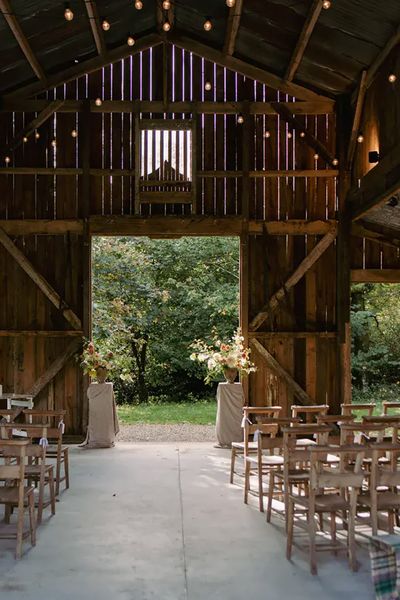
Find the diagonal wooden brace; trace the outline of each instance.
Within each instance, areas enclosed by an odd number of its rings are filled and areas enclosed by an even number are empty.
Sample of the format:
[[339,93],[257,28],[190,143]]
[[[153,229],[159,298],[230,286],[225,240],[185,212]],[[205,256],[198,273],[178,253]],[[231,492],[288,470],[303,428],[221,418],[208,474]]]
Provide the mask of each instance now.
[[36,397],[54,378],[57,374],[64,366],[72,355],[77,352],[82,343],[81,339],[74,339],[58,357],[51,364],[48,368],[35,382],[30,392],[31,397]]

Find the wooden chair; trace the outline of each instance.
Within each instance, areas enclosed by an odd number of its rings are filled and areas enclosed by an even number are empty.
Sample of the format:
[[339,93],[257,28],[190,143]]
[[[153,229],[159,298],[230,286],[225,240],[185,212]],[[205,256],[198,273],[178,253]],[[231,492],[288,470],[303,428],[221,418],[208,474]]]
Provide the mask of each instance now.
[[[36,545],[36,524],[35,520],[33,488],[25,486],[25,464],[26,450],[29,444],[29,441],[9,440],[0,440],[0,447],[5,463],[0,466],[0,480],[4,481],[4,485],[0,487],[0,504],[5,505],[5,530],[3,534],[0,530],[0,535],[3,539],[16,538],[16,549],[15,556],[17,560],[22,556],[22,546],[24,537],[30,536],[32,546]],[[13,507],[18,509],[16,528],[16,532],[9,531],[12,527],[10,524],[10,514]],[[24,532],[24,525],[25,507],[28,507],[29,521],[29,532]],[[13,460],[16,464],[10,464]]]
[[[400,453],[400,444],[378,443],[372,446],[372,461],[370,477],[369,490],[361,494],[358,501],[359,506],[363,509],[368,508],[371,516],[372,535],[377,535],[378,531],[378,513],[383,512],[388,513],[388,532],[394,534],[394,522],[400,508],[400,494],[398,494],[398,489],[400,485],[400,467],[398,460]],[[387,461],[383,465],[381,461],[382,453],[386,454]]]
[[[308,423],[316,422],[318,416],[325,415],[328,413],[329,407],[328,405],[291,405],[291,414],[292,418],[300,417]],[[305,419],[302,418],[305,417]]]
[[[64,419],[66,412],[65,410],[30,410],[26,409],[23,413],[27,422],[35,422],[39,424],[48,421],[52,426],[48,428],[47,433],[49,444],[46,451],[47,459],[54,459],[56,462],[56,497],[60,492],[60,484],[65,481],[65,489],[68,489],[70,485],[69,468],[69,447],[63,444],[64,423]],[[62,473],[62,466],[64,472]]]
[[353,414],[357,418],[362,418],[365,412],[367,416],[372,416],[376,407],[376,404],[341,404],[341,411],[342,415],[349,415]]
[[257,442],[252,441],[252,437],[249,431],[249,427],[252,423],[251,418],[252,415],[261,420],[279,417],[282,407],[278,406],[258,407],[245,406],[243,409],[243,420],[242,424],[244,437],[242,442],[233,442],[231,448],[230,484],[233,484],[235,474],[239,476],[244,476],[244,474],[236,471],[235,469],[237,456],[243,458],[251,453],[256,454],[257,452]]
[[270,471],[269,478],[268,502],[266,518],[267,522],[271,521],[272,505],[277,482],[279,487],[279,493],[281,494],[283,485],[284,505],[284,514],[287,525],[287,516],[289,496],[292,492],[294,487],[306,490],[308,486],[309,474],[309,449],[314,446],[308,442],[317,439],[317,443],[326,444],[331,428],[325,425],[309,424],[301,424],[288,427],[282,428],[283,438],[283,467],[279,470]]
[[398,415],[399,414],[400,408],[400,402],[389,402],[385,401],[382,403],[383,415],[389,415],[392,410],[396,411]]
[[[289,561],[292,552],[294,524],[308,531],[309,541],[310,568],[312,574],[317,574],[317,565],[316,554],[318,547],[316,541],[316,526],[315,517],[317,516],[321,519],[324,513],[330,514],[331,536],[331,546],[323,546],[324,550],[331,549],[336,552],[340,547],[337,542],[336,535],[336,513],[345,513],[347,529],[347,546],[344,547],[348,552],[350,566],[353,571],[357,569],[355,539],[355,523],[357,504],[357,499],[364,477],[362,469],[362,461],[364,454],[363,446],[346,446],[341,448],[329,446],[315,446],[309,448],[310,466],[308,496],[289,494],[288,505],[287,549],[286,554]],[[329,468],[326,464],[326,458],[329,453],[335,453],[339,459],[339,464]],[[295,514],[307,515],[307,522],[299,519],[295,522]],[[349,464],[347,457],[352,456],[352,460]]]

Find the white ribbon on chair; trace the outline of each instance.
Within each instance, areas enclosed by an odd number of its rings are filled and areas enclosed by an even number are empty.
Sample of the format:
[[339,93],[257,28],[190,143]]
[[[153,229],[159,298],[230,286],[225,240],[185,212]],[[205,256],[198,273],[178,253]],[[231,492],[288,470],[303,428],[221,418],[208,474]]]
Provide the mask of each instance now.
[[241,423],[241,427],[244,428],[246,423],[246,422],[250,425],[252,424],[251,420],[247,417],[245,416],[244,415]]
[[253,437],[253,441],[256,443],[257,443],[259,438],[261,434],[260,430],[257,429],[254,433]]
[[41,439],[40,437],[39,445],[45,448],[47,448],[49,444],[48,440],[46,439],[48,438],[43,437]]
[[60,430],[61,428],[61,433],[64,434],[65,430],[65,424],[62,418],[59,422],[58,427]]

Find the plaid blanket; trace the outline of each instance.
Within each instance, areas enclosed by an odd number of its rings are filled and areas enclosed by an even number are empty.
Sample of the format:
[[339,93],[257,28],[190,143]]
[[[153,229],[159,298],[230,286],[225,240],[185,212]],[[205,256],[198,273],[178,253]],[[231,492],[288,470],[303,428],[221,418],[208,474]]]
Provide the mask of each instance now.
[[384,536],[375,536],[370,539],[370,551],[372,580],[375,588],[376,600],[400,600],[400,536],[396,535],[386,535]]

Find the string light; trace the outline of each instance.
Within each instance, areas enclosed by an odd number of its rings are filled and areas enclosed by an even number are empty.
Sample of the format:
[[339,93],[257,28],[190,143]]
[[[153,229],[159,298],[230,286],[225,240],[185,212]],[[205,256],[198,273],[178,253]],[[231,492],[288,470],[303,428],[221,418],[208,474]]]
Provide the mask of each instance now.
[[243,124],[244,120],[244,119],[243,115],[239,114],[237,118],[237,123],[239,124]]
[[364,137],[362,133],[360,132],[357,138],[357,142],[361,144],[362,143],[364,142]]
[[335,167],[336,166],[339,164],[339,160],[336,158],[335,157],[332,161],[332,163]]
[[65,20],[69,21],[69,22],[73,20],[74,16],[74,14],[69,5],[67,4],[65,5],[64,16]]
[[206,81],[204,86],[206,91],[210,91],[212,89],[212,85],[210,81]]
[[391,73],[388,77],[388,81],[391,83],[395,83],[397,78],[395,74]]
[[303,131],[301,132],[300,133],[300,137],[303,138],[305,137],[305,132]]
[[208,18],[205,19],[203,26],[204,30],[208,32],[212,29],[213,26],[211,20]]
[[270,138],[271,134],[270,131],[267,130],[264,135],[265,135],[266,138]]
[[128,46],[133,46],[135,44],[135,40],[130,34],[127,38],[127,42]]
[[37,130],[35,133],[35,139],[39,139],[40,138],[40,134]]
[[316,162],[319,158],[319,155],[317,154],[318,153],[314,154],[314,159]]
[[291,139],[293,135],[292,132],[289,131],[287,135],[288,138]]
[[143,2],[140,0],[135,0],[135,1],[134,5],[137,10],[141,10],[143,7]]
[[323,0],[322,6],[324,9],[328,9],[330,8],[332,3],[331,4],[331,0]]
[[170,31],[171,27],[170,23],[168,22],[170,21],[166,21],[164,22],[162,27],[165,32],[166,32]]
[[102,24],[102,29],[105,31],[109,31],[111,26],[108,20],[107,19],[103,19]]
[[236,0],[226,0],[226,5],[230,8],[234,7],[235,5]]
[[164,10],[169,10],[171,7],[171,2],[169,0],[165,0],[162,2],[162,6]]
[[100,106],[102,105],[102,101],[101,98],[97,97],[99,98],[96,98],[95,103],[95,105],[99,107]]
[[74,138],[77,138],[78,137],[78,133],[77,130],[73,129],[71,132],[71,136]]
[[28,137],[24,136],[23,139],[23,143],[27,143],[28,141]]
[[57,144],[56,138],[55,140],[54,138],[51,142],[51,146],[54,148],[56,148]]
[[8,164],[11,162],[11,158],[8,156],[6,156],[5,159],[5,163]]

